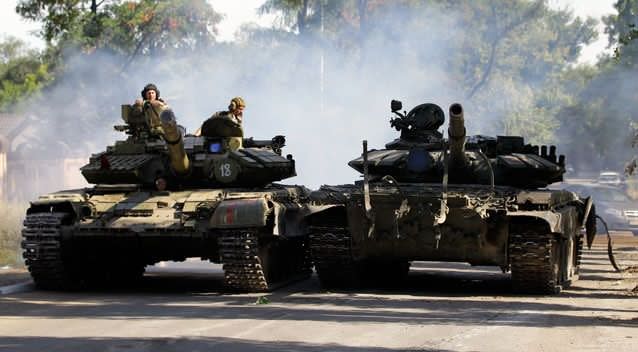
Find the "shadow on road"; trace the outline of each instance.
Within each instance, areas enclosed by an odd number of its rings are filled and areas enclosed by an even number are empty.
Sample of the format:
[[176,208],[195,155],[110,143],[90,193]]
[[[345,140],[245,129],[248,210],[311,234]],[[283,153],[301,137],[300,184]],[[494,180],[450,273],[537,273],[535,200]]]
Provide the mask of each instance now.
[[[355,347],[336,344],[316,344],[281,341],[260,341],[244,339],[191,337],[185,338],[110,338],[94,337],[72,338],[44,337],[3,337],[0,343],[0,351],[41,351],[56,352],[60,351],[123,352],[133,351],[137,352],[174,351],[178,352],[189,351],[213,351],[217,352],[232,351],[270,351],[275,352],[292,351],[313,352],[334,351],[357,352],[386,352],[395,351],[394,349],[374,347]],[[436,351],[426,349],[418,349],[422,351]],[[435,349],[441,352],[447,352],[447,350]]]
[[[373,289],[352,291],[330,292],[322,289],[316,276],[268,294],[269,304],[256,304],[257,298],[267,294],[231,294],[223,290],[223,274],[220,270],[187,272],[177,270],[159,271],[153,270],[145,276],[138,287],[84,292],[48,292],[38,291],[0,297],[0,317],[73,318],[120,320],[151,319],[240,319],[265,320],[282,319],[301,322],[398,323],[413,325],[486,325],[536,327],[638,327],[637,319],[626,319],[627,313],[634,317],[635,309],[611,308],[618,300],[635,299],[627,290],[610,283],[617,278],[613,272],[598,268],[606,264],[603,255],[589,253],[587,259],[595,262],[583,269],[582,279],[573,287],[556,296],[529,296],[512,294],[509,276],[493,269],[471,267],[463,264],[416,263],[407,280],[399,286],[391,289]],[[283,344],[268,345],[268,350],[293,350],[310,351],[331,349],[324,346]],[[218,339],[210,340],[186,339],[194,346],[185,350],[195,350],[213,344],[223,347],[227,342]],[[86,350],[99,350],[112,341],[96,338],[87,340]],[[40,338],[43,345],[60,343],[81,345],[84,339],[73,340]],[[167,340],[114,340],[115,344],[142,344],[165,343]],[[9,346],[20,346],[24,341],[19,338],[3,338],[0,343],[0,350]],[[232,340],[229,346],[245,343],[248,349],[260,347],[261,342]]]
[[[455,273],[418,271],[410,275],[405,286],[391,290],[377,290],[365,292],[342,292],[338,293],[322,291],[316,277],[269,294],[269,304],[257,305],[255,300],[261,294],[221,294],[221,276],[174,277],[167,275],[145,277],[143,290],[115,290],[108,292],[47,293],[45,301],[40,291],[20,295],[0,297],[0,318],[12,316],[127,320],[144,319],[237,319],[265,320],[282,319],[293,321],[399,323],[417,325],[475,325],[492,324],[508,326],[541,327],[603,326],[608,327],[638,327],[638,321],[612,317],[622,313],[635,313],[634,309],[609,309],[599,300],[573,302],[574,298],[597,298],[590,288],[574,289],[558,296],[541,297],[517,296],[493,296],[497,292],[508,292],[509,282],[507,275],[472,273],[469,278]],[[630,297],[607,291],[605,297],[626,298]],[[306,346],[299,350],[313,351],[318,346]],[[212,342],[194,340],[195,344]],[[96,340],[97,346],[104,341]]]

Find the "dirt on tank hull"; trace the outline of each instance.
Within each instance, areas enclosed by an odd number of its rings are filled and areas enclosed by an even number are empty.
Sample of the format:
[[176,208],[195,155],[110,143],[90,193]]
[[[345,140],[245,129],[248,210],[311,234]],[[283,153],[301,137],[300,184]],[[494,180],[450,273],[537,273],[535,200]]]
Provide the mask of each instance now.
[[[559,165],[547,171],[552,176],[544,180],[531,180],[532,187],[521,188],[521,179],[505,182],[508,171],[498,157],[515,157],[524,166],[536,162],[542,156],[531,154],[530,160],[520,151],[475,157],[478,152],[461,150],[461,155],[469,156],[460,168],[453,158],[455,151],[439,135],[426,141],[413,139],[403,148],[367,151],[365,146],[362,158],[353,160],[350,165],[364,173],[364,180],[350,185],[324,186],[310,196],[316,211],[310,221],[311,250],[317,272],[323,286],[347,288],[363,285],[378,286],[396,283],[407,275],[411,261],[445,261],[497,266],[505,272],[511,271],[513,290],[528,293],[556,293],[576,279],[585,237],[582,229],[587,221],[593,222],[592,204],[571,192],[537,188],[537,184],[552,181],[561,172]],[[419,153],[426,162],[408,169]],[[448,183],[450,179],[463,181],[474,180],[474,183]],[[476,174],[487,168],[492,170],[490,175]],[[544,171],[535,169],[536,175]]]

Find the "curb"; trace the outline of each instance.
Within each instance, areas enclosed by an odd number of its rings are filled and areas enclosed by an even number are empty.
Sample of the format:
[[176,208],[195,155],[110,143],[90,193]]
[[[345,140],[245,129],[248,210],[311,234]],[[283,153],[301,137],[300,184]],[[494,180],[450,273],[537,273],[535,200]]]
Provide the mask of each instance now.
[[35,284],[31,281],[28,281],[24,282],[0,287],[0,295],[12,294],[17,293],[27,292],[32,290],[35,289]]

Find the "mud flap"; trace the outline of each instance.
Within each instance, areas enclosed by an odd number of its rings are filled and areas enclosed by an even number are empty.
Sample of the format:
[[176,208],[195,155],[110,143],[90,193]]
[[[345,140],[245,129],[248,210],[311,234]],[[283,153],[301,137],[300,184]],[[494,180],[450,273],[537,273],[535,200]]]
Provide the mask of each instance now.
[[375,214],[371,204],[369,185],[368,160],[367,140],[362,141],[363,149],[362,155],[363,159],[363,184],[364,206],[365,214],[367,219],[369,223],[367,236],[370,238],[375,234]]
[[586,203],[586,210],[584,219],[585,221],[585,225],[587,245],[590,250],[596,234],[596,213],[595,206],[591,197],[588,197]]

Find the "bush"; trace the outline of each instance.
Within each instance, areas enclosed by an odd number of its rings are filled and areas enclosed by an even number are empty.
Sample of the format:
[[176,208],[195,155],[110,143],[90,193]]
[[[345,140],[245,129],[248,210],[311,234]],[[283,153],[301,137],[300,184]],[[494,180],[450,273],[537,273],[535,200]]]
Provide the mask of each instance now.
[[16,266],[20,266],[23,264],[21,256],[21,247],[20,249],[22,223],[27,205],[20,203],[0,203],[0,266],[9,265]]

